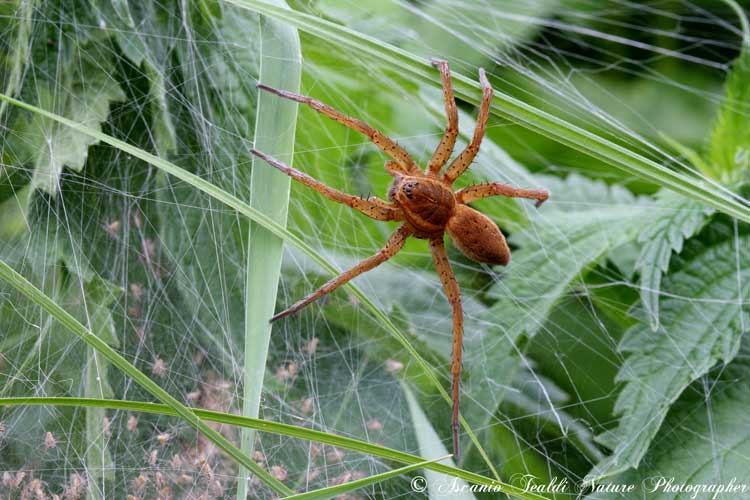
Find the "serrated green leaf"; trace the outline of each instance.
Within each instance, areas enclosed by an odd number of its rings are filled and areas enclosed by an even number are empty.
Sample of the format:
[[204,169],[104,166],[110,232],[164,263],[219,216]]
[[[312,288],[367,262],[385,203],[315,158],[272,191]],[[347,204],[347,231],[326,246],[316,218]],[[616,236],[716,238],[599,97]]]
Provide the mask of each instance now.
[[[610,190],[604,185],[577,176],[564,183],[573,189],[574,195],[567,201],[542,207],[532,228],[510,239],[521,248],[513,253],[504,278],[490,291],[499,301],[488,312],[488,319],[501,325],[513,340],[523,333],[532,336],[541,328],[553,307],[589,269],[611,250],[633,240],[646,222],[647,207],[622,190]],[[557,193],[566,193],[568,189],[558,189]]]
[[[722,373],[718,380],[710,380],[705,384],[697,382],[696,395],[691,399],[679,401],[669,415],[638,469],[626,472],[602,483],[601,486],[631,484],[636,486],[630,493],[594,493],[585,498],[592,500],[637,500],[645,498],[656,500],[674,500],[680,498],[746,498],[746,491],[738,490],[715,490],[720,486],[728,487],[733,483],[741,488],[750,465],[750,414],[747,410],[747,402],[750,398],[750,384],[736,382],[747,380],[750,375],[748,342],[743,342],[741,353],[729,366],[721,368]],[[677,490],[681,484],[688,488],[713,487],[714,491],[701,491]],[[671,479],[671,488],[666,487]]]
[[714,211],[690,199],[670,192],[661,192],[658,196],[659,200],[658,207],[651,215],[651,222],[638,237],[638,243],[642,246],[634,268],[640,273],[640,296],[653,331],[657,331],[659,324],[659,296],[662,274],[667,272],[672,252],[679,253],[682,249],[684,241],[697,233],[706,222],[708,217]]
[[724,97],[710,135],[707,155],[711,170],[706,174],[724,183],[731,183],[736,181],[743,172],[750,168],[750,84],[750,48],[745,47],[735,62],[727,79]]
[[[108,119],[111,103],[123,101],[125,96],[117,81],[113,77],[114,65],[111,57],[104,56],[105,42],[93,38],[88,44],[76,45],[69,50],[65,47],[60,48],[63,60],[49,79],[40,79],[34,82],[34,99],[39,107],[61,114],[79,123],[83,123],[95,130],[101,131],[101,124]],[[62,170],[65,166],[78,172],[85,166],[89,147],[99,141],[90,136],[71,129],[45,117],[17,112],[14,127],[18,137],[12,136],[18,148],[27,151],[34,168],[32,186],[52,194],[58,192]]]
[[750,320],[746,303],[750,297],[750,256],[744,248],[736,248],[739,243],[730,239],[705,249],[697,254],[679,270],[666,278],[663,288],[670,296],[661,302],[661,319],[659,331],[653,332],[645,320],[631,328],[622,339],[619,349],[628,356],[618,375],[618,380],[626,382],[615,406],[615,413],[622,415],[617,428],[597,437],[597,441],[613,450],[611,455],[597,464],[587,476],[585,481],[597,481],[637,466],[657,432],[671,405],[690,383],[704,374],[720,360],[727,364],[736,355],[743,330]]
[[174,151],[177,145],[176,131],[168,100],[167,88],[171,86],[171,54],[177,39],[181,39],[175,30],[180,29],[165,5],[150,1],[134,2],[130,4],[125,0],[90,0],[91,8],[99,18],[101,23],[117,43],[120,49],[136,68],[140,68],[149,81],[148,94],[151,122],[150,130],[155,148],[162,157]]

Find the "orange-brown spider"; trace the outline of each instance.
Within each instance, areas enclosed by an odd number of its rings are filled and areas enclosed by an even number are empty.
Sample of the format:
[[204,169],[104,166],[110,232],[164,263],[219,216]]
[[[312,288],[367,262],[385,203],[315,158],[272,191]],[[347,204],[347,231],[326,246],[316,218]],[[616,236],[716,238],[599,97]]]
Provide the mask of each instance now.
[[452,396],[452,430],[454,454],[458,459],[459,404],[463,327],[463,314],[459,288],[444,248],[444,232],[448,232],[455,246],[468,257],[481,263],[506,265],[510,259],[510,250],[501,231],[491,219],[466,205],[474,200],[497,195],[535,199],[537,207],[549,197],[548,191],[516,188],[498,182],[474,185],[452,192],[453,182],[466,171],[478,152],[485,133],[493,91],[483,69],[479,68],[479,78],[483,93],[474,135],[469,144],[440,176],[440,171],[452,154],[458,133],[458,114],[451,82],[449,66],[446,61],[433,59],[432,63],[440,71],[448,123],[443,136],[423,173],[407,152],[394,141],[362,121],[348,116],[315,99],[259,84],[259,88],[301,103],[366,136],[393,160],[385,162],[385,168],[394,178],[388,192],[389,203],[376,197],[362,198],[341,192],[257,150],[251,152],[296,180],[332,200],[349,206],[376,220],[403,222],[380,251],[333,279],[286,310],[274,316],[271,322],[293,313],[351,280],[355,277],[378,266],[399,252],[409,236],[429,240],[434,263],[453,311]]

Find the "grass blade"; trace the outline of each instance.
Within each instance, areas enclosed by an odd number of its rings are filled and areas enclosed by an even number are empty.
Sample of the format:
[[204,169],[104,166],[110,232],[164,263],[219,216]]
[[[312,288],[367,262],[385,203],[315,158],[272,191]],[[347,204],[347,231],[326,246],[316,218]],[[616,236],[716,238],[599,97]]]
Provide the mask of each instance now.
[[409,465],[396,469],[339,485],[327,487],[316,490],[287,497],[288,500],[294,499],[299,500],[326,500],[345,493],[356,490],[365,486],[379,482],[411,471],[425,466],[432,463],[438,462],[450,457],[451,455],[446,456]]
[[292,493],[290,489],[269,474],[222,435],[202,421],[193,411],[182,404],[123,357],[40,290],[0,259],[0,277],[46,311],[74,334],[95,350],[111,363],[129,376],[139,385],[168,406],[187,423],[200,432],[239,463],[246,467],[277,493],[287,495]]
[[[750,204],[712,181],[689,176],[669,168],[636,152],[495,89],[492,106],[493,113],[586,154],[610,164],[640,178],[692,198],[746,222],[750,222]],[[367,35],[309,14],[283,9],[259,0],[227,0],[228,2],[260,14],[286,22],[300,30],[357,53],[364,53],[388,65],[394,70],[416,82],[440,87],[439,79],[429,61],[409,52]],[[456,96],[468,102],[480,103],[481,91],[477,80],[454,72],[452,76]]]
[[[271,332],[270,320],[274,312],[283,251],[283,240],[256,222],[249,221],[245,297],[245,325],[243,403],[242,415],[258,418]],[[259,81],[294,92],[298,92],[301,78],[301,52],[298,34],[294,28],[269,18],[260,17],[259,21],[261,42]],[[293,157],[298,104],[263,92],[259,92],[255,129],[254,147],[270,154],[291,165]],[[290,177],[266,165],[253,155],[250,206],[266,215],[281,226],[286,225],[290,186]],[[241,436],[241,450],[250,457],[254,447],[255,433],[252,429],[243,429]],[[240,470],[237,488],[237,498],[243,500],[247,497],[247,471]],[[285,1],[279,0],[278,4],[283,7]]]

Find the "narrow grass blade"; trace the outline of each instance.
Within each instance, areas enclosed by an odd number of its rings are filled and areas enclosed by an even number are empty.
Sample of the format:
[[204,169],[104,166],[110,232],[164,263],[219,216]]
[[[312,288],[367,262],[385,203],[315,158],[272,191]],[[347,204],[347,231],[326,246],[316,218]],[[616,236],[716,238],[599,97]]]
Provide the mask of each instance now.
[[[718,184],[673,170],[630,149],[519,100],[496,89],[492,105],[493,113],[586,154],[610,164],[640,178],[692,198],[746,222],[750,222],[750,204]],[[283,21],[300,30],[357,53],[365,54],[383,62],[393,70],[417,82],[440,87],[440,81],[429,61],[409,52],[372,37],[332,22],[305,13],[279,8],[261,0],[226,0],[231,3],[257,13]],[[454,72],[452,78],[456,96],[469,102],[480,103],[481,91],[477,80]]]
[[[252,220],[249,225],[246,272],[243,404],[242,414],[249,417],[258,417],[271,331],[270,320],[274,312],[283,251],[283,239]],[[261,16],[260,23],[261,51],[259,81],[277,88],[298,92],[301,78],[301,52],[299,39],[296,29],[272,19]],[[298,104],[264,92],[259,92],[255,128],[254,147],[292,165]],[[250,206],[282,226],[286,225],[290,186],[290,177],[270,167],[253,156]],[[241,450],[251,457],[254,446],[255,431],[243,428],[241,435]],[[241,470],[238,478],[237,499],[244,500],[247,496],[247,471]],[[277,4],[285,8],[284,0],[278,0]]]
[[[404,464],[416,464],[425,461],[422,457],[362,441],[303,427],[208,410],[195,409],[194,413],[203,420],[240,427],[252,428],[258,431],[317,442],[374,456]],[[0,398],[0,407],[7,406],[40,405],[108,408],[115,410],[140,412],[172,416],[178,416],[172,408],[162,404],[123,400],[94,399],[62,397],[15,397],[13,398]],[[529,492],[525,492],[520,488],[494,480],[486,476],[440,463],[427,463],[423,468],[466,480],[470,483],[493,488],[498,491],[526,500],[544,500],[545,497]]]
[[[153,166],[187,183],[237,211],[275,235],[298,248],[324,269],[333,275],[337,275],[341,272],[333,266],[320,254],[298,237],[266,215],[229,193],[219,188],[202,178],[185,170],[170,162],[113,137],[61,116],[0,93],[0,99],[22,108],[49,118],[86,134],[144,161]],[[423,371],[450,408],[451,398],[433,369],[415,349],[404,335],[390,320],[357,286],[350,282],[345,285],[359,301],[405,349]],[[465,419],[461,417],[460,422],[473,444],[497,479],[499,475],[494,466]]]
[[343,484],[320,489],[287,497],[287,500],[295,499],[296,500],[326,500],[351,491],[354,491],[365,486],[379,482],[443,460],[452,456],[447,454],[446,456],[409,465],[393,470]]
[[0,278],[6,281],[16,289],[42,308],[74,334],[95,350],[111,363],[129,376],[139,385],[168,406],[187,423],[200,432],[239,463],[250,470],[272,489],[279,494],[288,495],[293,492],[254,462],[249,456],[245,455],[225,437],[202,421],[199,417],[140,371],[133,365],[36,287],[4,262],[0,259]]

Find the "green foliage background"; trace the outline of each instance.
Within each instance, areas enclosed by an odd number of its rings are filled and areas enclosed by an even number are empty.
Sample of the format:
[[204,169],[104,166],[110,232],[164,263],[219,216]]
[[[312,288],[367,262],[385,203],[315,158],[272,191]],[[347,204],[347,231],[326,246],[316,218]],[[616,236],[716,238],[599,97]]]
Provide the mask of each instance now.
[[[384,62],[392,45],[419,60],[446,57],[457,74],[473,77],[482,65],[499,91],[682,175],[687,196],[664,188],[669,179],[654,168],[646,176],[579,151],[585,143],[566,146],[501,116],[493,116],[481,153],[461,184],[493,180],[549,189],[553,197],[538,211],[525,201],[493,199],[476,203],[508,234],[514,253],[508,268],[483,267],[448,249],[463,292],[466,314],[463,415],[476,440],[464,433],[461,469],[513,484],[529,473],[540,483],[565,476],[572,484],[633,482],[660,475],[697,483],[724,483],[748,469],[750,427],[745,414],[750,286],[747,217],[741,221],[750,155],[750,47],[743,46],[735,11],[723,1],[677,2],[644,6],[572,0],[530,0],[509,6],[468,2],[318,2],[291,2],[292,11],[310,16],[276,20],[299,30],[303,60],[301,90],[396,137],[424,165],[445,126],[437,76],[415,78],[421,67],[404,57],[411,73]],[[185,405],[230,413],[242,411],[249,308],[276,284],[246,290],[247,266],[269,257],[254,254],[248,219],[207,192],[88,134],[2,100],[0,104],[0,258]],[[257,81],[261,71],[263,6],[258,2],[17,1],[0,4],[0,87],[3,93],[159,156],[252,206],[253,169],[271,168],[248,155],[259,130]],[[412,240],[396,258],[355,282],[376,308],[344,289],[273,327],[261,387],[260,418],[343,435],[432,459],[445,454],[451,412],[429,374],[448,387],[451,315],[424,242]],[[239,467],[177,417],[80,406],[0,406],[0,499],[40,488],[46,495],[151,498],[159,495],[186,498],[234,496]],[[0,284],[0,397],[61,397],[153,401],[153,396],[69,332],[8,282]],[[293,164],[321,181],[353,194],[384,196],[390,179],[382,167],[384,156],[362,137],[306,108],[299,109]],[[288,231],[335,269],[344,269],[381,246],[394,227],[365,218],[293,183],[288,206]],[[253,459],[292,490],[307,491],[376,475],[397,467],[399,462],[271,433],[258,434]],[[300,245],[285,245],[277,304],[279,310],[331,277]],[[413,495],[407,474],[368,485],[352,493],[366,499]],[[331,21],[330,36],[350,36],[351,47],[315,35],[313,20]],[[462,142],[471,135],[475,107],[461,102]],[[275,495],[255,478],[247,486],[252,498]],[[343,28],[374,37],[375,52],[351,50],[366,43]],[[441,475],[430,474],[426,495],[436,498]],[[254,186],[272,196],[286,196],[285,187]],[[224,425],[220,432],[239,444],[239,432]],[[726,199],[740,207],[727,216]]]

